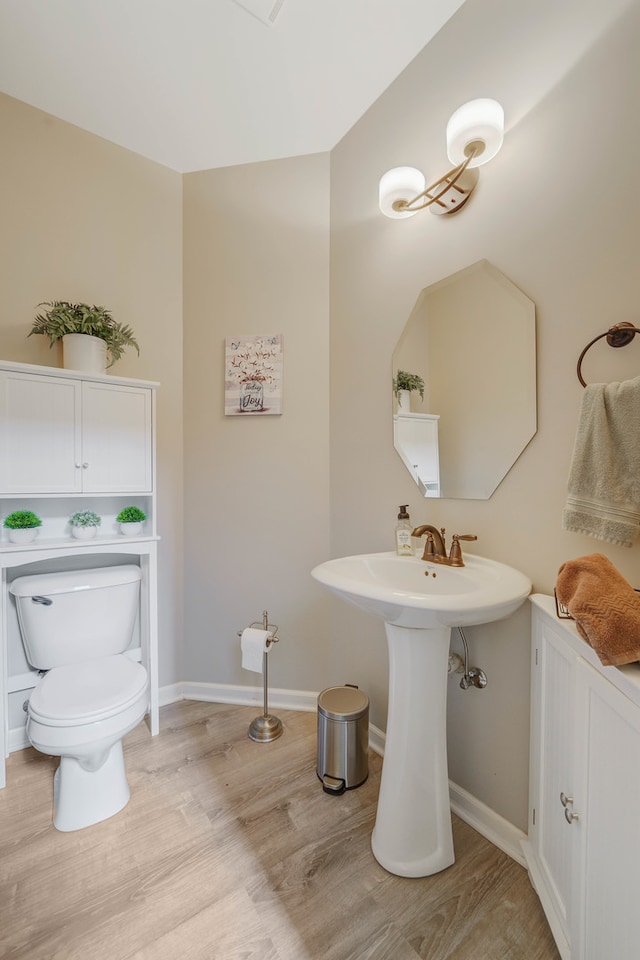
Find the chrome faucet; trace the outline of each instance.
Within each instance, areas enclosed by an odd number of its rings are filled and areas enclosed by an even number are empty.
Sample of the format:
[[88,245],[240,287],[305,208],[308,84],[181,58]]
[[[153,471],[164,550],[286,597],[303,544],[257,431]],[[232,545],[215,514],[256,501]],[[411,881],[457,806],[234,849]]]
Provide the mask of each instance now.
[[445,543],[445,527],[439,531],[430,524],[417,526],[412,532],[412,537],[422,537],[426,532],[427,538],[422,558],[425,561],[431,561],[452,566],[460,567],[464,566],[459,540],[472,541],[477,540],[477,535],[453,535],[449,555],[447,555]]

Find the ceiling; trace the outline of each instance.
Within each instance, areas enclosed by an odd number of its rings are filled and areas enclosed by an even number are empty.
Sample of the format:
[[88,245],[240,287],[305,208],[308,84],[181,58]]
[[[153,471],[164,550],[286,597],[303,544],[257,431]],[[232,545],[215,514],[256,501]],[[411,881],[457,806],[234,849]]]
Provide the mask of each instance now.
[[0,0],[0,91],[182,173],[331,150],[449,18],[464,0],[171,0]]

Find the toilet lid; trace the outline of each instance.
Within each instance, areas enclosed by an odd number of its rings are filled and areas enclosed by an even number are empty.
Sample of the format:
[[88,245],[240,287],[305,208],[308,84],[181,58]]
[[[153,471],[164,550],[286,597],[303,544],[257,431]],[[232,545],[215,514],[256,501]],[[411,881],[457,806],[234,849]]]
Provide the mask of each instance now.
[[143,666],[122,654],[51,669],[36,685],[29,702],[29,714],[41,723],[59,726],[72,726],[106,719],[125,709],[145,691],[147,684],[147,672]]

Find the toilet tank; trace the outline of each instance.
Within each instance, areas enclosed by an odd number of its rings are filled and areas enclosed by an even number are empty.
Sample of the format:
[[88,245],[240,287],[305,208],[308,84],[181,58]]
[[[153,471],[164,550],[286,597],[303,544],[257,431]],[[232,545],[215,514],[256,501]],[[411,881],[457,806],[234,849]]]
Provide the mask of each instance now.
[[10,591],[15,596],[19,623],[26,655],[30,664],[37,669],[47,669],[124,652],[130,645],[139,604],[141,572],[138,566],[131,564],[67,572],[62,572],[16,578],[10,585]]

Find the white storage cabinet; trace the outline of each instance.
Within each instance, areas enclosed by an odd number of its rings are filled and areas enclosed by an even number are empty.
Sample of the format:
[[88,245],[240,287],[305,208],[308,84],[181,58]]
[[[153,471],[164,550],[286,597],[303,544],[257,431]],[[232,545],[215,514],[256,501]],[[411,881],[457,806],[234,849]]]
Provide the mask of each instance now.
[[152,492],[152,392],[150,388],[119,382],[73,379],[66,376],[41,375],[6,369],[0,371],[0,494],[111,493]]
[[[157,529],[155,474],[155,391],[159,384],[106,375],[90,375],[77,371],[0,361],[0,507],[3,518],[13,510],[31,509],[43,519],[35,540],[27,545],[10,543],[6,529],[0,528],[0,787],[5,785],[4,756],[26,745],[21,705],[37,681],[37,674],[29,668],[22,650],[15,609],[7,590],[14,576],[29,574],[35,562],[40,570],[105,564],[119,562],[139,562],[143,574],[136,645],[128,654],[144,663],[150,678],[149,724],[152,734],[158,733],[157,596]],[[94,540],[73,539],[67,520],[73,511],[94,510],[103,520]],[[122,507],[132,504],[142,507],[148,517],[140,536],[123,537],[114,518]]]
[[593,651],[579,636],[574,622],[557,619],[553,598],[536,595],[532,599],[532,696],[529,836],[523,847],[532,882],[538,893],[563,960],[638,960],[640,953],[636,908],[640,891],[640,664],[604,668]]

